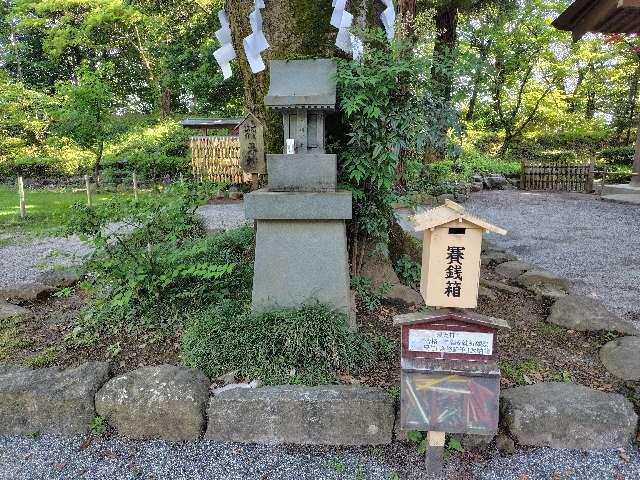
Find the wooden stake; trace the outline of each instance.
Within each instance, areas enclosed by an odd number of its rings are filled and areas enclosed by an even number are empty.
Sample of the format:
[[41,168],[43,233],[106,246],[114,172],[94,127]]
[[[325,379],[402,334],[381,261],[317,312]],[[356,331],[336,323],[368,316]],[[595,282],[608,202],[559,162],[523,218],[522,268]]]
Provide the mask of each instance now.
[[86,189],[88,207],[92,208],[92,197],[91,186],[90,182],[89,175],[85,175],[84,177]]
[[259,184],[259,174],[255,173],[253,173],[251,174],[252,178],[252,189],[253,191],[258,190]]
[[427,474],[427,478],[434,479],[438,479],[442,477],[443,467],[443,458],[445,442],[445,432],[427,432],[427,438],[428,446],[425,457],[425,465]]
[[138,198],[138,183],[137,174],[134,172],[132,176],[133,186],[133,190],[134,198],[137,202]]
[[18,179],[19,201],[20,215],[23,220],[26,216],[26,212],[25,199],[24,186],[23,177],[19,175]]

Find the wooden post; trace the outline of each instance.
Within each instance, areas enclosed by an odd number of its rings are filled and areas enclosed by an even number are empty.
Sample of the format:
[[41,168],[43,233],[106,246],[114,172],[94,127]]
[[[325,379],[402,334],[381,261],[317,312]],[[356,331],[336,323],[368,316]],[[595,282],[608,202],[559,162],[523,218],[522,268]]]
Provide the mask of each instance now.
[[258,190],[259,184],[259,174],[255,173],[253,173],[251,174],[252,180],[252,191]]
[[24,219],[26,216],[25,195],[24,190],[24,186],[23,177],[19,175],[18,180],[19,205],[21,219]]
[[87,201],[88,207],[92,208],[92,197],[91,186],[90,182],[89,175],[84,175],[85,184],[87,196]]
[[428,444],[425,457],[425,465],[427,474],[427,478],[434,479],[438,479],[442,477],[444,456],[445,436],[445,432],[427,432],[427,442]]
[[137,174],[134,172],[133,171],[132,177],[133,185],[133,190],[134,198],[137,202],[138,198],[138,183]]

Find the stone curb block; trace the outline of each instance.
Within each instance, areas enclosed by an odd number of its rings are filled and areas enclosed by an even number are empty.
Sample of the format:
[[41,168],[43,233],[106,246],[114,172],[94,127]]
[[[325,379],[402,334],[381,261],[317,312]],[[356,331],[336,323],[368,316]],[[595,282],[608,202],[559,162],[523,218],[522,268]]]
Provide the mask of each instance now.
[[520,445],[547,447],[562,449],[610,449],[627,447],[634,438],[638,420],[630,401],[621,395],[594,390],[581,385],[560,383],[541,383],[533,385],[513,388],[502,391],[501,396],[501,422],[511,435]]
[[95,402],[97,413],[106,418],[109,425],[115,428],[118,433],[133,439],[153,439],[158,438],[171,441],[183,441],[196,440],[200,437],[205,426],[204,412],[208,398],[209,386],[209,379],[198,370],[168,365],[144,367],[115,377],[105,384],[97,394]]
[[94,398],[95,394],[108,378],[109,364],[100,362],[90,362],[75,368],[63,370],[56,367],[34,370],[17,367],[11,368],[7,367],[0,370],[0,434],[11,435],[28,435],[36,433],[48,433],[68,436],[86,433],[95,417]]
[[211,398],[208,410],[209,423],[205,438],[217,442],[276,444],[335,445],[379,445],[391,443],[395,416],[393,402],[382,389],[352,386],[328,386],[314,387],[292,386],[278,386],[249,390],[232,390]]

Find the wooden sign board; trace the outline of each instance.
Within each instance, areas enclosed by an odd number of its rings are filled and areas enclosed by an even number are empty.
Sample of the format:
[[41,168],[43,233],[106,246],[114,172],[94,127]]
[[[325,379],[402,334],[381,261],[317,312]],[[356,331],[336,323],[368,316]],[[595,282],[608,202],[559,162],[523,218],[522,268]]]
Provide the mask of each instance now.
[[240,140],[240,166],[245,173],[258,174],[266,174],[266,167],[264,141],[264,127],[260,121],[252,114],[248,114],[238,127],[238,133]]
[[480,278],[481,250],[483,231],[470,223],[458,221],[424,232],[424,245],[422,266],[421,292],[427,305],[442,307],[473,308],[477,307],[477,298]]
[[451,309],[396,316],[395,323],[401,327],[402,358],[414,359],[418,358],[450,360],[477,361],[486,361],[495,360],[497,356],[496,334],[498,328],[508,328],[508,324],[504,320],[485,316],[479,314]]

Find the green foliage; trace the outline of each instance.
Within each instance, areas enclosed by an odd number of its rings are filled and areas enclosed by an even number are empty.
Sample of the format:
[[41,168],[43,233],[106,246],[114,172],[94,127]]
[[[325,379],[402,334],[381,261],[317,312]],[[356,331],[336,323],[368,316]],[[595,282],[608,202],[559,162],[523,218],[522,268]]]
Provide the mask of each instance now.
[[78,78],[76,83],[62,83],[58,85],[58,91],[61,107],[57,113],[57,127],[60,133],[72,139],[81,147],[94,153],[96,157],[96,168],[98,168],[103,154],[105,144],[111,133],[113,119],[114,95],[110,85],[106,79],[111,67],[108,63],[97,69],[87,64],[84,64],[78,68],[77,74]]
[[419,289],[421,278],[421,265],[408,255],[404,254],[398,261],[396,265],[396,271],[401,281],[405,284],[416,290]]
[[398,168],[403,164],[409,176],[420,172],[418,156],[437,141],[436,128],[447,121],[436,113],[442,111],[442,105],[427,92],[424,77],[420,73],[427,69],[428,59],[410,54],[406,45],[395,43],[388,44],[382,32],[375,31],[365,34],[366,49],[360,62],[340,61],[337,77],[340,110],[348,124],[348,141],[339,151],[339,173],[341,182],[352,191],[354,200],[354,235],[366,238],[376,244],[386,245],[388,241],[388,227],[391,220],[391,203],[395,198],[394,188],[396,184]]
[[0,361],[10,358],[13,352],[22,348],[29,347],[34,342],[24,337],[19,326],[21,322],[19,318],[11,318],[0,323]]
[[70,216],[67,232],[91,241],[95,251],[84,267],[94,283],[95,302],[73,333],[73,337],[80,341],[94,341],[100,333],[148,333],[154,336],[172,333],[185,312],[203,307],[226,298],[235,298],[245,294],[252,269],[246,265],[245,252],[252,247],[253,235],[244,229],[241,233],[222,233],[219,237],[206,238],[201,222],[195,211],[198,205],[211,194],[211,188],[176,184],[160,195],[146,196],[137,201],[121,197],[114,197],[93,208],[80,204],[74,205],[74,214]]
[[635,152],[635,146],[629,146],[627,147],[614,147],[601,150],[598,154],[598,159],[599,163],[607,165],[623,165],[630,166],[632,165]]
[[505,359],[498,362],[502,373],[503,377],[512,382],[519,385],[523,385],[529,383],[526,378],[528,374],[537,370],[539,366],[535,361],[526,361]]
[[266,384],[306,384],[313,385],[333,382],[338,374],[371,363],[376,357],[375,349],[366,337],[351,331],[347,317],[322,305],[305,305],[297,308],[268,311],[263,313],[252,313],[246,304],[232,301],[223,301],[193,316],[184,336],[181,355],[185,365],[200,369],[209,376],[214,377],[236,369],[242,378],[259,379]]
[[100,416],[96,416],[93,420],[90,426],[90,431],[97,435],[102,435],[106,433],[108,429],[108,425],[107,421],[104,417]]
[[390,285],[385,283],[378,289],[375,288],[371,279],[360,276],[353,276],[351,280],[351,286],[366,309],[371,312],[378,310],[382,306],[382,302],[390,290]]

